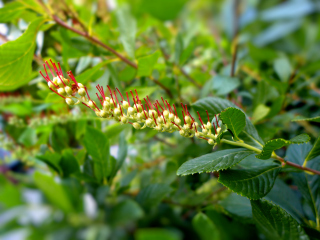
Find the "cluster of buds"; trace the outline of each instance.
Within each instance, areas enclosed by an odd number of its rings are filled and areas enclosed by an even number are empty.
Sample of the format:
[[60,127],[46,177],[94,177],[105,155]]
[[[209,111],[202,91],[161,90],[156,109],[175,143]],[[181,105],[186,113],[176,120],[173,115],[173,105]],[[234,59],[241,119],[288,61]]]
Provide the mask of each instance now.
[[130,124],[136,129],[143,129],[147,127],[160,132],[167,132],[172,133],[179,130],[180,135],[184,137],[190,138],[194,137],[205,140],[211,145],[215,145],[218,136],[221,130],[217,116],[211,122],[207,111],[208,122],[205,124],[201,118],[199,112],[197,112],[200,121],[200,125],[189,112],[187,106],[181,103],[182,109],[183,122],[178,116],[175,104],[170,105],[167,100],[164,100],[161,96],[161,103],[157,99],[153,104],[148,96],[140,100],[137,90],[126,92],[125,98],[118,88],[114,90],[107,86],[108,90],[99,85],[96,86],[98,93],[96,93],[98,99],[100,103],[100,109],[95,101],[91,99],[85,86],[77,82],[70,70],[68,74],[71,80],[64,78],[60,65],[58,70],[55,64],[50,60],[57,77],[54,74],[47,61],[46,63],[52,74],[53,80],[51,80],[47,72],[45,63],[44,67],[47,76],[42,75],[47,82],[50,89],[64,99],[68,105],[75,105],[80,103],[93,110],[98,117],[109,119],[113,119],[123,124]]

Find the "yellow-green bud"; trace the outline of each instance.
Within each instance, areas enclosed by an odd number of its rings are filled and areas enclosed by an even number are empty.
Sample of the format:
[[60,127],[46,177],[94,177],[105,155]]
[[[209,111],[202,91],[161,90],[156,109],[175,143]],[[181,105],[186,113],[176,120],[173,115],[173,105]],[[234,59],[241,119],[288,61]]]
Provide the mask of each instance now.
[[214,145],[215,143],[213,139],[209,139],[208,142],[210,145]]
[[134,123],[132,124],[135,129],[141,129],[141,125],[138,123]]
[[113,112],[114,115],[116,116],[120,116],[121,114],[121,112],[119,108],[115,108]]
[[66,95],[72,95],[73,91],[72,90],[69,86],[67,86],[64,88],[66,93],[68,94]]
[[150,118],[148,118],[145,123],[147,123],[145,124],[149,127],[153,127],[154,123],[154,121]]
[[55,89],[56,88],[54,84],[53,83],[49,81],[48,84],[49,88],[54,88]]
[[157,111],[153,110],[149,110],[149,115],[152,119],[153,118],[153,114],[156,119],[158,117],[158,115]]
[[[57,81],[57,83],[58,83],[59,87],[62,87],[63,88],[65,86],[65,79],[62,76],[60,76],[61,77],[61,79],[59,77]],[[63,79],[61,80],[61,79]],[[63,80],[63,81],[62,80]]]
[[211,129],[212,127],[211,123],[209,122],[207,122],[206,127],[207,129]]
[[128,123],[128,118],[126,116],[122,116],[121,118],[121,122],[124,124]]
[[167,118],[169,117],[169,112],[166,110],[164,110],[163,113],[164,117]]
[[55,85],[58,85],[58,81],[60,79],[58,77],[54,77],[52,81]]
[[66,98],[65,100],[68,105],[74,105],[75,103],[73,99],[71,98]]
[[135,109],[131,107],[129,107],[128,110],[129,115],[133,115],[135,113]]
[[162,130],[162,126],[163,125],[159,124],[155,127],[155,130],[160,131]]
[[139,111],[140,112],[144,111],[143,110],[142,106],[139,104],[137,104],[137,107]]
[[181,121],[180,118],[176,117],[174,121],[177,125],[181,125]]
[[219,126],[216,130],[217,132],[218,135],[220,133],[221,129]]
[[185,131],[184,130],[180,130],[179,133],[181,136],[185,136]]
[[95,110],[95,114],[99,117],[101,117],[100,112],[99,110]]
[[84,88],[84,85],[80,83],[78,83],[78,87],[80,88]]
[[107,112],[103,110],[100,111],[100,116],[104,118],[107,118],[109,116]]
[[184,118],[186,123],[189,124],[190,124],[192,120],[189,116],[185,116],[185,118]]
[[174,121],[175,117],[175,115],[171,113],[169,115],[169,119],[170,121]]
[[95,102],[91,100],[88,102],[88,106],[91,108],[95,108],[94,102],[95,104]]
[[160,115],[157,119],[157,122],[161,124],[164,122],[162,117]]
[[59,94],[63,96],[66,96],[66,93],[64,88],[59,88],[58,91]]
[[187,131],[191,130],[190,129],[190,124],[186,124],[182,127]]
[[123,104],[122,105],[124,109],[128,109],[130,107],[128,102],[127,101],[123,101]]
[[201,133],[200,132],[196,132],[195,135],[197,138],[201,137]]
[[202,128],[202,133],[207,134],[208,132],[208,131],[205,127],[203,130]]
[[103,104],[104,109],[109,110],[110,108],[110,103],[108,101],[104,101]]
[[85,88],[79,88],[78,93],[79,95],[83,97],[84,95],[85,97],[86,93]]

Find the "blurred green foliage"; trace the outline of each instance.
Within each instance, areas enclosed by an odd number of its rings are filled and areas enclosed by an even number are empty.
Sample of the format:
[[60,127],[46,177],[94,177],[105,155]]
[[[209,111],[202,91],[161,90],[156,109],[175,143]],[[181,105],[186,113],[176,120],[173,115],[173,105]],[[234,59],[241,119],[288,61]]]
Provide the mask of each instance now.
[[[320,3],[316,0],[247,0],[63,0],[55,1],[19,0],[11,1],[1,0],[0,7],[0,150],[0,239],[11,239],[102,239],[170,240],[193,239],[320,239],[320,177],[287,166],[283,167],[276,161],[269,159],[273,151],[293,163],[320,171],[319,117],[320,113]],[[233,148],[223,143],[213,148],[203,140],[182,138],[179,134],[158,133],[153,130],[136,131],[129,123],[125,125],[97,118],[93,111],[81,105],[71,108],[57,95],[51,92],[45,81],[38,72],[43,70],[43,63],[50,59],[60,63],[64,73],[72,69],[78,81],[86,85],[91,96],[95,96],[95,85],[118,87],[123,92],[136,89],[143,98],[148,95],[157,100],[162,96],[171,104],[185,103],[195,117],[197,110],[205,120],[207,109],[211,117],[229,107],[234,107],[220,115],[230,132],[225,138],[242,139],[251,146],[264,150],[266,160],[258,160],[252,151]],[[311,136],[311,143],[297,144],[308,140],[293,137],[305,133]],[[231,117],[238,114],[237,122]]]

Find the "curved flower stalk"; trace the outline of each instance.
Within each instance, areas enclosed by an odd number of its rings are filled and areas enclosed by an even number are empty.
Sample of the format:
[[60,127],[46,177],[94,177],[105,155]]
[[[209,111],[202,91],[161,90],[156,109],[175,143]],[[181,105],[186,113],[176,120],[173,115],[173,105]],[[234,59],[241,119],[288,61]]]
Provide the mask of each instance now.
[[[198,123],[188,110],[187,105],[181,104],[182,108],[183,122],[178,116],[175,104],[170,105],[167,100],[164,100],[161,96],[161,102],[157,99],[153,104],[148,96],[140,100],[137,90],[126,92],[125,98],[117,87],[114,91],[107,85],[108,91],[105,91],[103,87],[99,85],[96,86],[98,93],[96,93],[100,103],[100,108],[95,101],[90,98],[86,87],[82,84],[77,82],[71,71],[67,72],[71,80],[64,77],[59,63],[57,68],[56,64],[51,61],[52,69],[47,61],[43,64],[46,75],[40,73],[47,82],[50,89],[64,99],[68,105],[76,105],[81,103],[87,107],[93,110],[98,117],[109,119],[113,119],[124,124],[130,124],[136,129],[143,129],[147,127],[151,128],[160,132],[167,132],[172,133],[179,130],[180,135],[187,138],[191,138],[195,136],[197,138],[206,140],[209,144],[215,146],[222,132],[216,114],[211,121],[207,110],[208,123],[205,123],[201,118],[199,112],[197,112],[200,122]],[[46,64],[53,76],[51,81],[46,68]]]

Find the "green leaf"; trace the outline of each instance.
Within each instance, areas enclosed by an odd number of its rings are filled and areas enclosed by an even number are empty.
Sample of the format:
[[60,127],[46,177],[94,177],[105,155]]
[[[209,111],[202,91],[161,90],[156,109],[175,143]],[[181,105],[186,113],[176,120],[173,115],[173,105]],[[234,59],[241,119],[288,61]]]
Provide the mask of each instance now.
[[94,171],[96,178],[100,181],[105,181],[107,177],[111,174],[112,170],[112,165],[109,152],[109,141],[107,137],[100,131],[97,129],[88,126],[84,137],[84,144],[86,148],[89,155],[91,156],[94,163]]
[[318,156],[320,156],[320,137],[318,137],[314,144],[312,148],[305,159],[305,161],[308,161],[313,159]]
[[115,173],[120,169],[124,162],[126,158],[128,149],[127,143],[126,141],[124,132],[121,132],[120,135],[119,143],[119,147],[117,161],[115,168]]
[[35,48],[36,44],[35,38],[37,32],[41,26],[46,20],[39,18],[30,23],[27,29],[17,40],[11,41],[5,43],[0,46],[0,90],[12,90],[17,88],[24,84],[26,79],[31,75],[32,71],[32,61]]
[[80,168],[77,160],[74,155],[72,151],[72,149],[66,149],[62,151],[62,157],[60,163],[61,168],[63,172],[63,176],[66,177],[67,177],[74,173],[78,173],[80,172]]
[[280,78],[282,82],[286,82],[290,79],[289,78],[293,71],[289,61],[287,58],[279,58],[274,61],[274,67],[275,71]]
[[121,8],[117,8],[116,14],[120,35],[120,41],[121,41],[123,45],[125,50],[130,58],[134,58],[135,56],[135,45],[136,25],[136,21],[131,14],[130,10],[128,6],[122,6]]
[[212,83],[212,87],[215,92],[216,95],[225,95],[231,92],[240,86],[240,81],[238,78],[226,76],[222,76],[216,75],[218,76],[213,77]]
[[35,184],[36,184],[38,188],[42,191],[51,203],[55,205],[65,212],[69,212],[73,210],[73,206],[69,198],[67,193],[65,192],[65,188],[60,184],[56,182],[55,181],[53,177],[46,175],[43,174],[39,172],[35,172],[34,177]]
[[14,20],[20,16],[24,11],[26,8],[25,6],[18,2],[9,2],[2,8],[0,8],[0,23],[10,22],[10,21]]
[[286,240],[288,239],[293,240],[297,239],[298,240],[305,239],[305,240],[309,239],[305,233],[302,227],[298,224],[296,220],[291,217],[288,213],[278,206],[269,201],[263,200],[258,200],[254,201],[251,201],[253,216],[256,223],[261,232],[270,240],[279,239]]
[[220,174],[218,181],[233,191],[237,193],[250,199],[258,199],[264,197],[272,188],[274,184],[275,180],[277,176],[281,170],[281,166],[278,164],[269,164],[271,165],[248,169],[230,169],[219,172]]
[[81,83],[84,84],[88,83],[88,82],[93,80],[92,78],[100,71],[102,76],[103,71],[100,69],[104,66],[114,61],[115,60],[107,60],[98,64],[92,68],[89,69],[85,71],[76,77],[76,80]]
[[218,204],[222,207],[223,207],[224,211],[226,211],[228,215],[231,215],[231,217],[235,217],[240,219],[238,220],[243,220],[250,221],[252,218],[252,210],[251,206],[250,201],[248,198],[241,196],[235,193],[231,193],[228,197],[224,199]]
[[139,228],[135,233],[135,240],[181,240],[182,238],[182,236],[175,231],[167,229],[161,228],[149,228],[151,229],[145,228],[147,229]]
[[275,183],[272,189],[265,198],[266,199],[278,205],[286,211],[300,223],[303,223],[304,216],[303,211],[300,200],[297,194],[286,184],[282,180],[278,179],[276,179]]
[[219,231],[215,225],[213,223],[204,213],[200,212],[192,219],[192,223],[193,227],[196,231],[200,237],[199,239],[204,240],[217,240],[221,239],[220,236]]
[[46,151],[45,154],[41,155],[38,155],[36,158],[42,161],[48,165],[51,168],[59,174],[63,173],[62,172],[62,170],[60,164],[61,159],[61,155],[55,152],[51,153],[53,152]]
[[259,121],[261,120],[269,114],[270,110],[271,109],[263,104],[259,104],[255,109],[252,116],[252,121],[254,124]]
[[171,187],[169,185],[161,184],[151,184],[144,188],[140,191],[136,198],[137,202],[145,208],[149,208],[157,206],[161,201],[164,197],[172,191]]
[[182,166],[177,170],[177,175],[187,175],[197,173],[207,172],[211,172],[223,170],[234,166],[248,156],[254,153],[253,151],[247,149],[241,148],[231,149],[214,152],[209,154],[203,155],[199,157],[188,161],[182,164]]
[[219,117],[222,121],[233,134],[233,138],[236,140],[239,140],[238,136],[242,131],[246,125],[246,118],[244,113],[240,110],[236,108],[230,107],[223,111],[222,111]]
[[153,54],[139,58],[138,61],[138,70],[137,75],[138,77],[149,76],[151,75],[155,64],[156,64],[158,59],[160,56],[161,55],[159,51],[157,51],[153,53]]
[[290,120],[294,122],[301,121],[307,121],[316,122],[320,122],[320,116],[315,117],[311,118],[306,118],[302,116],[298,116],[296,117],[292,120]]
[[114,137],[119,135],[123,130],[132,128],[130,124],[126,124],[116,123],[111,125],[110,125],[105,128],[105,136],[108,138]]
[[107,222],[111,222],[113,224],[118,225],[122,225],[130,222],[135,221],[142,217],[143,217],[144,213],[140,206],[134,201],[130,199],[128,199],[124,201],[113,207],[109,217],[111,219]]
[[35,128],[27,127],[22,133],[19,138],[18,141],[18,142],[22,144],[26,147],[31,147],[35,145],[37,141],[37,136]]
[[[320,177],[317,175],[309,175],[304,172],[299,173],[292,173],[294,182],[298,187],[305,201],[310,207],[313,213],[314,217],[320,217]],[[297,164],[302,165],[306,157],[312,148],[311,144],[302,144],[300,145],[290,145],[287,150],[286,155],[286,159],[287,159]],[[311,168],[320,171],[320,156],[319,156],[308,162],[307,161],[307,166]]]
[[[199,111],[200,115],[202,119],[206,119],[206,114],[205,110],[208,110],[209,116],[212,120],[215,114],[218,114],[228,107],[231,107],[241,109],[231,102],[227,100],[215,97],[208,97],[200,100],[199,100],[192,105],[192,107],[195,111]],[[246,142],[248,144],[258,148],[261,149],[264,143],[263,141],[258,134],[258,133],[254,126],[251,122],[247,116],[246,117],[246,125],[244,129],[240,135],[240,138]]]
[[310,138],[307,134],[301,134],[289,140],[285,140],[281,138],[268,141],[263,147],[263,149],[261,153],[255,156],[260,159],[269,159],[271,156],[274,150],[276,150],[288,145],[293,144],[297,144],[309,142]]

